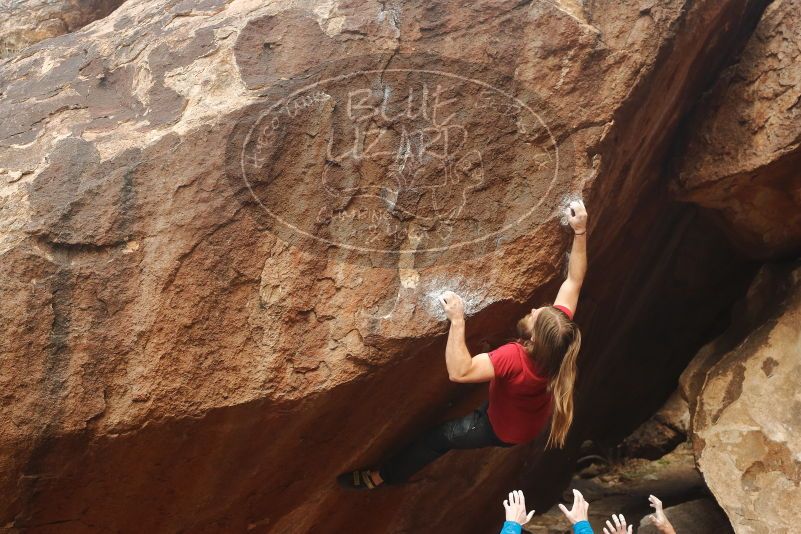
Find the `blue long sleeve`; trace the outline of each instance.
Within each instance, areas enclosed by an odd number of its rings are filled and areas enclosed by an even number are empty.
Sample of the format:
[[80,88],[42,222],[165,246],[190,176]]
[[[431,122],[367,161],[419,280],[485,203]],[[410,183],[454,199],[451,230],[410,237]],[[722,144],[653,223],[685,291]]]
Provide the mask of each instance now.
[[594,534],[593,530],[589,522],[587,520],[578,522],[573,525],[573,534]]
[[521,534],[522,530],[522,526],[518,523],[513,521],[505,521],[505,522],[501,530],[500,534]]
[[[511,521],[506,521],[501,529],[500,534],[522,534],[522,526],[518,523]],[[582,521],[573,525],[573,534],[594,534],[592,527],[588,521]]]

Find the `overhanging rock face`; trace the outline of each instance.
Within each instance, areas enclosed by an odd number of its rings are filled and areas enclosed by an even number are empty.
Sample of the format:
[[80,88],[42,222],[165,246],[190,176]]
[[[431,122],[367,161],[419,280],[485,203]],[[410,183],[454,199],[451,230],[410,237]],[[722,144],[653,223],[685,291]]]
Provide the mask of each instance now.
[[[494,521],[487,513],[528,458],[523,486],[537,503],[551,502],[570,473],[570,453],[586,436],[628,432],[661,404],[685,363],[675,354],[692,354],[754,270],[689,208],[668,203],[659,166],[680,119],[731,50],[747,35],[762,6],[742,1],[609,3],[584,10],[571,3],[481,2],[461,3],[166,2],[130,0],[105,19],[77,33],[54,38],[0,64],[0,209],[2,437],[0,522],[15,529],[41,527],[62,532],[378,531],[472,530]],[[577,319],[585,332],[577,425],[566,453],[540,457],[541,443],[508,451],[474,451],[443,460],[414,485],[373,495],[345,495],[333,486],[334,475],[359,464],[374,462],[428,423],[473,406],[483,391],[447,385],[442,358],[446,325],[433,300],[444,288],[460,292],[468,302],[470,346],[484,350],[504,341],[516,319],[533,305],[554,298],[570,236],[560,227],[559,206],[579,192],[591,209],[591,269]],[[638,405],[607,393],[626,386]]]
[[688,146],[677,155],[678,175],[671,185],[679,198],[697,203],[713,213],[732,240],[751,256],[759,258],[796,257],[801,251],[801,215],[798,208],[801,203],[801,4],[795,0],[783,0],[770,3],[737,63],[727,69],[705,99],[701,101],[687,130]]

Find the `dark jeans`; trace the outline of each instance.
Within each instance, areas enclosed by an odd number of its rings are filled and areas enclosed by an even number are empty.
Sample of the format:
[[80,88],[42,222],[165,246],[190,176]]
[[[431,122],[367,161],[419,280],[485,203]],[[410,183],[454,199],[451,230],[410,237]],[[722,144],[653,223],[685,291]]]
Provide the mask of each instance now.
[[490,424],[487,414],[488,402],[464,417],[446,422],[428,431],[387,461],[379,470],[382,479],[388,484],[396,484],[404,482],[414,474],[424,467],[452,449],[473,449],[493,446],[498,447],[510,447],[514,445],[502,441],[496,436]]

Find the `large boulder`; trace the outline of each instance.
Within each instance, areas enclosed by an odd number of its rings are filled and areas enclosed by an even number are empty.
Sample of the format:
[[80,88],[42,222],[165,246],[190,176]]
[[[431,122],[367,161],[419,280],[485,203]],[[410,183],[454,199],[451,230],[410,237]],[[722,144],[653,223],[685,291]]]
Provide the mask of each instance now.
[[769,5],[737,62],[729,67],[697,109],[686,130],[687,146],[677,151],[677,175],[671,186],[677,198],[696,203],[710,211],[727,232],[728,236],[746,252],[756,258],[796,257],[801,251],[801,150],[801,3],[797,0],[776,0]]
[[680,444],[686,441],[689,428],[689,409],[687,401],[676,391],[668,400],[663,407],[622,442],[619,447],[622,453],[627,457],[642,458],[657,460]]
[[92,22],[106,16],[120,5],[124,0],[13,0],[0,3],[0,58],[13,55],[24,48],[47,38],[75,31]]
[[[574,2],[302,2],[130,0],[99,23],[31,46],[0,66],[0,281],[0,401],[4,416],[0,433],[0,523],[10,528],[73,532],[279,532],[476,531],[498,520],[491,513],[514,482],[543,510],[570,480],[575,455],[586,438],[627,435],[664,402],[690,355],[724,325],[723,314],[752,277],[753,269],[693,208],[666,199],[661,165],[684,115],[732,51],[743,43],[765,3],[740,0],[596,2],[587,7]],[[427,425],[475,406],[486,389],[449,385],[442,362],[447,326],[434,298],[444,289],[458,290],[467,300],[469,341],[474,352],[505,342],[520,314],[553,298],[565,268],[570,237],[559,222],[564,200],[582,193],[591,211],[589,275],[576,319],[585,331],[575,427],[566,450],[542,455],[542,442],[509,450],[463,452],[443,459],[406,487],[362,495],[338,492],[333,477],[346,469],[375,462]]]
[[704,347],[682,376],[682,389],[691,406],[693,445],[698,465],[709,487],[739,533],[792,532],[796,527],[801,499],[801,403],[798,396],[798,378],[801,371],[801,264],[795,263],[767,265],[761,269],[746,298],[735,309],[736,316],[731,328],[719,338]]

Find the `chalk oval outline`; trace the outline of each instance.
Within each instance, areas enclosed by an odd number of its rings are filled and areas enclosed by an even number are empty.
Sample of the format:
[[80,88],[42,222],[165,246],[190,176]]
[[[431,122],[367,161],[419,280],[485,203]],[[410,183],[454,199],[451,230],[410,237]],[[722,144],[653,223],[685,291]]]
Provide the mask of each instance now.
[[[497,235],[507,231],[527,218],[547,199],[558,178],[559,172],[559,148],[555,138],[548,126],[536,112],[516,97],[485,82],[448,72],[424,69],[389,68],[361,70],[318,81],[303,87],[276,102],[260,115],[249,129],[242,145],[243,149],[240,158],[241,175],[251,195],[267,214],[289,229],[322,243],[348,250],[366,253],[397,254],[410,254],[444,252],[481,243]],[[553,144],[555,156],[555,164],[554,175],[540,201],[516,220],[499,229],[473,239],[439,247],[419,249],[402,249],[392,250],[363,247],[329,240],[312,234],[295,226],[274,213],[262,203],[252,188],[245,169],[245,153],[252,134],[264,117],[278,107],[291,100],[298,95],[323,84],[337,81],[364,74],[385,73],[388,72],[409,73],[413,72],[444,76],[454,78],[490,89],[517,103],[531,113],[545,129]]]

